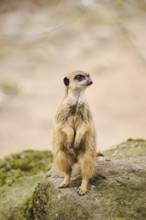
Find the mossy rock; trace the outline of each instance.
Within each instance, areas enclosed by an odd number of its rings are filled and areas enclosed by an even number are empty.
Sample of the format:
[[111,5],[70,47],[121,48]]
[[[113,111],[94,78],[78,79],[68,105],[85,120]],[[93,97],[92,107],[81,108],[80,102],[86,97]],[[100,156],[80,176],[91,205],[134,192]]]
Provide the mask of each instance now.
[[50,151],[36,151],[28,150],[18,154],[14,154],[4,159],[0,160],[0,220],[16,219],[19,220],[28,219],[32,219],[32,199],[33,193],[35,189],[38,184],[42,179],[44,175],[50,168],[52,161],[52,155]]
[[142,158],[146,156],[146,140],[142,139],[128,139],[127,141],[120,144],[111,149],[104,152],[104,154],[105,156],[110,158],[111,159],[121,159],[137,157],[141,156],[140,157]]
[[97,168],[94,178],[91,180],[88,192],[85,196],[80,197],[76,192],[81,183],[81,174],[78,166],[74,166],[70,187],[65,189],[59,189],[58,186],[63,178],[62,174],[53,166],[50,170],[50,164],[52,161],[52,156],[50,152],[26,151],[9,157],[1,161],[0,162],[1,174],[2,178],[0,192],[0,220],[68,220],[66,219],[75,220],[136,220],[146,220],[146,164],[146,140],[134,140],[130,139],[112,149],[104,152],[104,157],[102,161],[97,158]]

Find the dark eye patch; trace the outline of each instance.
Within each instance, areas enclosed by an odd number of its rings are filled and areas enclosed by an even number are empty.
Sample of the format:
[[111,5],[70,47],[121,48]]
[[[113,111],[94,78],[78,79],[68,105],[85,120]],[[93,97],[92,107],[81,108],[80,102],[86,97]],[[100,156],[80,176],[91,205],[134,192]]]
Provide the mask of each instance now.
[[80,74],[78,75],[76,75],[74,79],[80,81],[84,80],[85,78],[85,76]]

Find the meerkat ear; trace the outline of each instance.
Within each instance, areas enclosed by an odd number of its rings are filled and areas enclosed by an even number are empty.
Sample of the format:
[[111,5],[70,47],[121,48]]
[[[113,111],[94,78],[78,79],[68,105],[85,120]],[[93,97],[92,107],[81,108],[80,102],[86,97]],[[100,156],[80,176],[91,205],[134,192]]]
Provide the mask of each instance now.
[[66,76],[64,79],[64,83],[67,87],[68,86],[70,82],[68,78]]

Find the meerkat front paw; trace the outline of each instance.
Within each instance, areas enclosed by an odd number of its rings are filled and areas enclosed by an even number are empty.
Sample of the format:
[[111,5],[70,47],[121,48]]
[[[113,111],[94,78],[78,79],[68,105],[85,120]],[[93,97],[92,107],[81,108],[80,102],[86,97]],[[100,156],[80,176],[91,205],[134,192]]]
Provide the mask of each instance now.
[[78,142],[74,142],[73,148],[75,149],[79,148],[80,143]]

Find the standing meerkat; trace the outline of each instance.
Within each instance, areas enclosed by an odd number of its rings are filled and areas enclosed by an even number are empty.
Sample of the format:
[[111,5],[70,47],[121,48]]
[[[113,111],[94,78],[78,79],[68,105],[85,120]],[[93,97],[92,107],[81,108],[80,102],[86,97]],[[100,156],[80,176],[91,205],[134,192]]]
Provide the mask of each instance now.
[[96,135],[95,128],[92,117],[89,107],[85,98],[85,89],[93,83],[89,75],[82,71],[75,71],[70,74],[64,78],[64,82],[66,89],[65,96],[57,112],[54,123],[53,130],[53,144],[54,160],[57,166],[64,174],[64,179],[59,186],[59,188],[67,187],[69,184],[73,165],[76,163],[79,163],[81,169],[82,179],[81,187],[77,190],[79,195],[83,195],[87,192],[88,183],[90,179],[93,175],[95,170],[96,162]]

